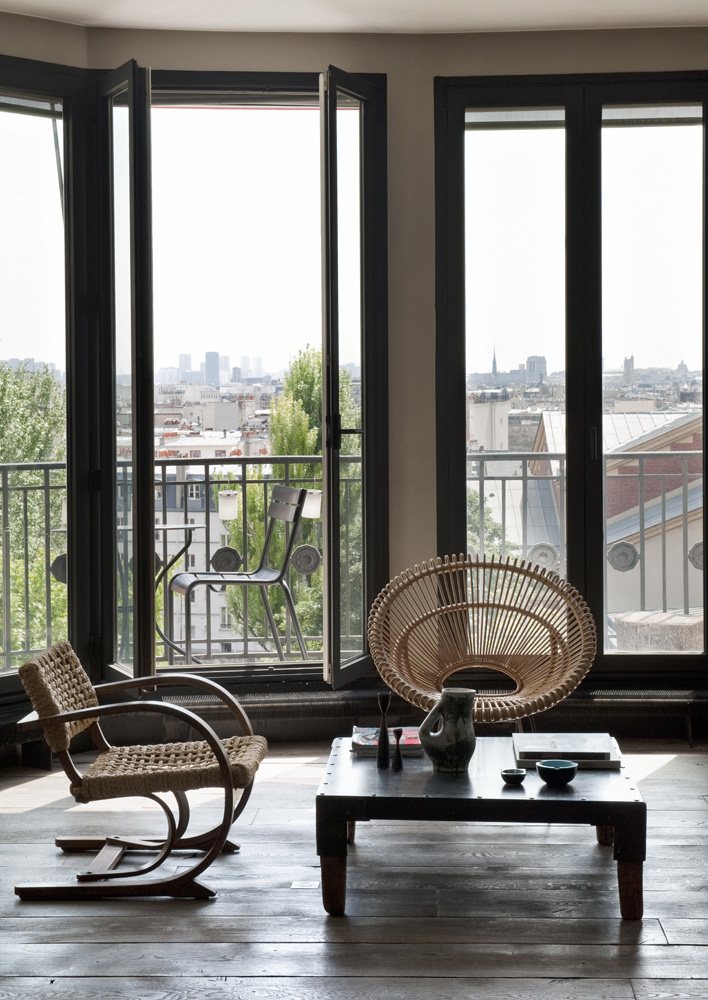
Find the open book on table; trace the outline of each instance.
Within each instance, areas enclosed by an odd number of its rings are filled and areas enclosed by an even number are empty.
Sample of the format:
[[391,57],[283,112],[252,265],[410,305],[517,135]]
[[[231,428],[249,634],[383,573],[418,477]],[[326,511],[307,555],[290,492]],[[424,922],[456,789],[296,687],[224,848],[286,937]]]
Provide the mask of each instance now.
[[[378,737],[379,727],[368,727],[354,726],[352,733],[352,753],[361,756],[376,756],[378,745]],[[403,731],[400,742],[401,756],[423,756],[423,749],[420,741],[418,727],[414,726],[402,727]],[[389,727],[389,737],[391,749],[395,748],[395,738],[393,732],[393,727]]]

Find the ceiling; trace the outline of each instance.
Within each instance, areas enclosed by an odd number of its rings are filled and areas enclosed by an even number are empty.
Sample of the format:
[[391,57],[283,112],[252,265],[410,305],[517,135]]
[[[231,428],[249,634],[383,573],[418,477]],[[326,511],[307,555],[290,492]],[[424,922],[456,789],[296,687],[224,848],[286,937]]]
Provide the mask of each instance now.
[[198,0],[22,0],[0,0],[0,11],[37,17],[88,27],[155,29],[198,31],[434,33],[622,28],[708,26],[708,0]]

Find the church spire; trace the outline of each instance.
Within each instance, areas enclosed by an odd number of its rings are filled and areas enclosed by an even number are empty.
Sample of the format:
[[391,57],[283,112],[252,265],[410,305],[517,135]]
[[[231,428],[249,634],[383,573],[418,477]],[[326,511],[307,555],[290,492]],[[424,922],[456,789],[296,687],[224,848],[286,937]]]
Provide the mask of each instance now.
[[493,352],[492,371],[492,375],[495,376],[497,375],[497,365],[495,348]]

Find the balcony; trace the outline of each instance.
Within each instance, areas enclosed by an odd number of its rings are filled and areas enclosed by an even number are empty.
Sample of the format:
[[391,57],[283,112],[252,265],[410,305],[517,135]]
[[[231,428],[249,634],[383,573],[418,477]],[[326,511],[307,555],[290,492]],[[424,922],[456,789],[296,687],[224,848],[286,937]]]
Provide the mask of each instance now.
[[[606,651],[694,651],[703,649],[702,571],[703,558],[701,524],[703,496],[701,453],[684,451],[624,452],[609,453],[604,460],[607,521],[604,568],[607,605],[604,642]],[[2,587],[0,669],[6,672],[67,634],[65,493],[65,467],[60,463],[0,465]],[[321,456],[156,460],[155,467],[155,522],[194,527],[192,544],[170,571],[209,569],[215,551],[229,544],[241,553],[244,569],[252,568],[259,555],[269,494],[275,484],[322,489]],[[565,568],[566,455],[552,452],[486,452],[468,456],[468,548],[473,551],[528,559],[564,576]],[[273,643],[264,626],[260,603],[228,592],[202,588],[192,608],[194,655],[204,664],[268,670],[278,665]],[[360,546],[361,504],[361,459],[342,455],[341,626],[343,647],[360,648],[362,637]],[[291,565],[289,575],[310,659],[317,663],[323,648],[321,563],[313,570],[312,555],[323,553],[322,521],[308,521],[295,547],[310,546],[304,574]],[[156,657],[158,666],[185,666],[184,657],[164,640],[167,636],[180,647],[182,618],[178,607],[173,624],[168,621],[165,575],[156,591]],[[124,575],[118,585],[117,631],[123,654],[130,655],[130,592]],[[184,543],[182,533],[155,531],[157,576]],[[287,665],[303,664],[286,608],[277,609]],[[218,516],[218,493],[225,490],[237,493],[239,518],[225,523]],[[118,522],[130,524],[129,466],[122,465]],[[119,533],[118,566],[131,565],[127,534]]]

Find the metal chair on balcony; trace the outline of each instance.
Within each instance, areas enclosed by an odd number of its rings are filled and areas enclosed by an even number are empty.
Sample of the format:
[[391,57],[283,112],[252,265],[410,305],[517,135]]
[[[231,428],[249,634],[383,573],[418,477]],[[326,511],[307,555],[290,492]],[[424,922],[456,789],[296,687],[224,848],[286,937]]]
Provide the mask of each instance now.
[[[171,643],[175,647],[174,622],[174,599],[176,594],[184,599],[185,630],[184,649],[186,662],[198,662],[192,655],[191,602],[193,590],[201,586],[220,589],[231,586],[256,587],[260,596],[268,625],[280,660],[285,661],[283,646],[269,597],[269,588],[276,586],[282,590],[302,659],[307,660],[308,656],[290,588],[286,576],[299,525],[308,496],[308,490],[276,485],[272,491],[263,548],[258,565],[253,571],[225,572],[181,572],[172,577],[168,586],[168,609]],[[273,566],[270,561],[276,530],[279,523],[286,527],[286,540],[280,560]]]
[[374,601],[369,618],[368,631],[372,658],[384,682],[403,699],[428,712],[436,705],[445,682],[460,671],[480,670],[497,672],[513,682],[513,690],[498,693],[484,692],[475,698],[474,721],[481,724],[516,721],[553,707],[576,688],[590,668],[596,651],[595,623],[581,594],[556,574],[521,560],[481,560],[471,556],[461,555],[430,560],[405,571],[391,580]]

